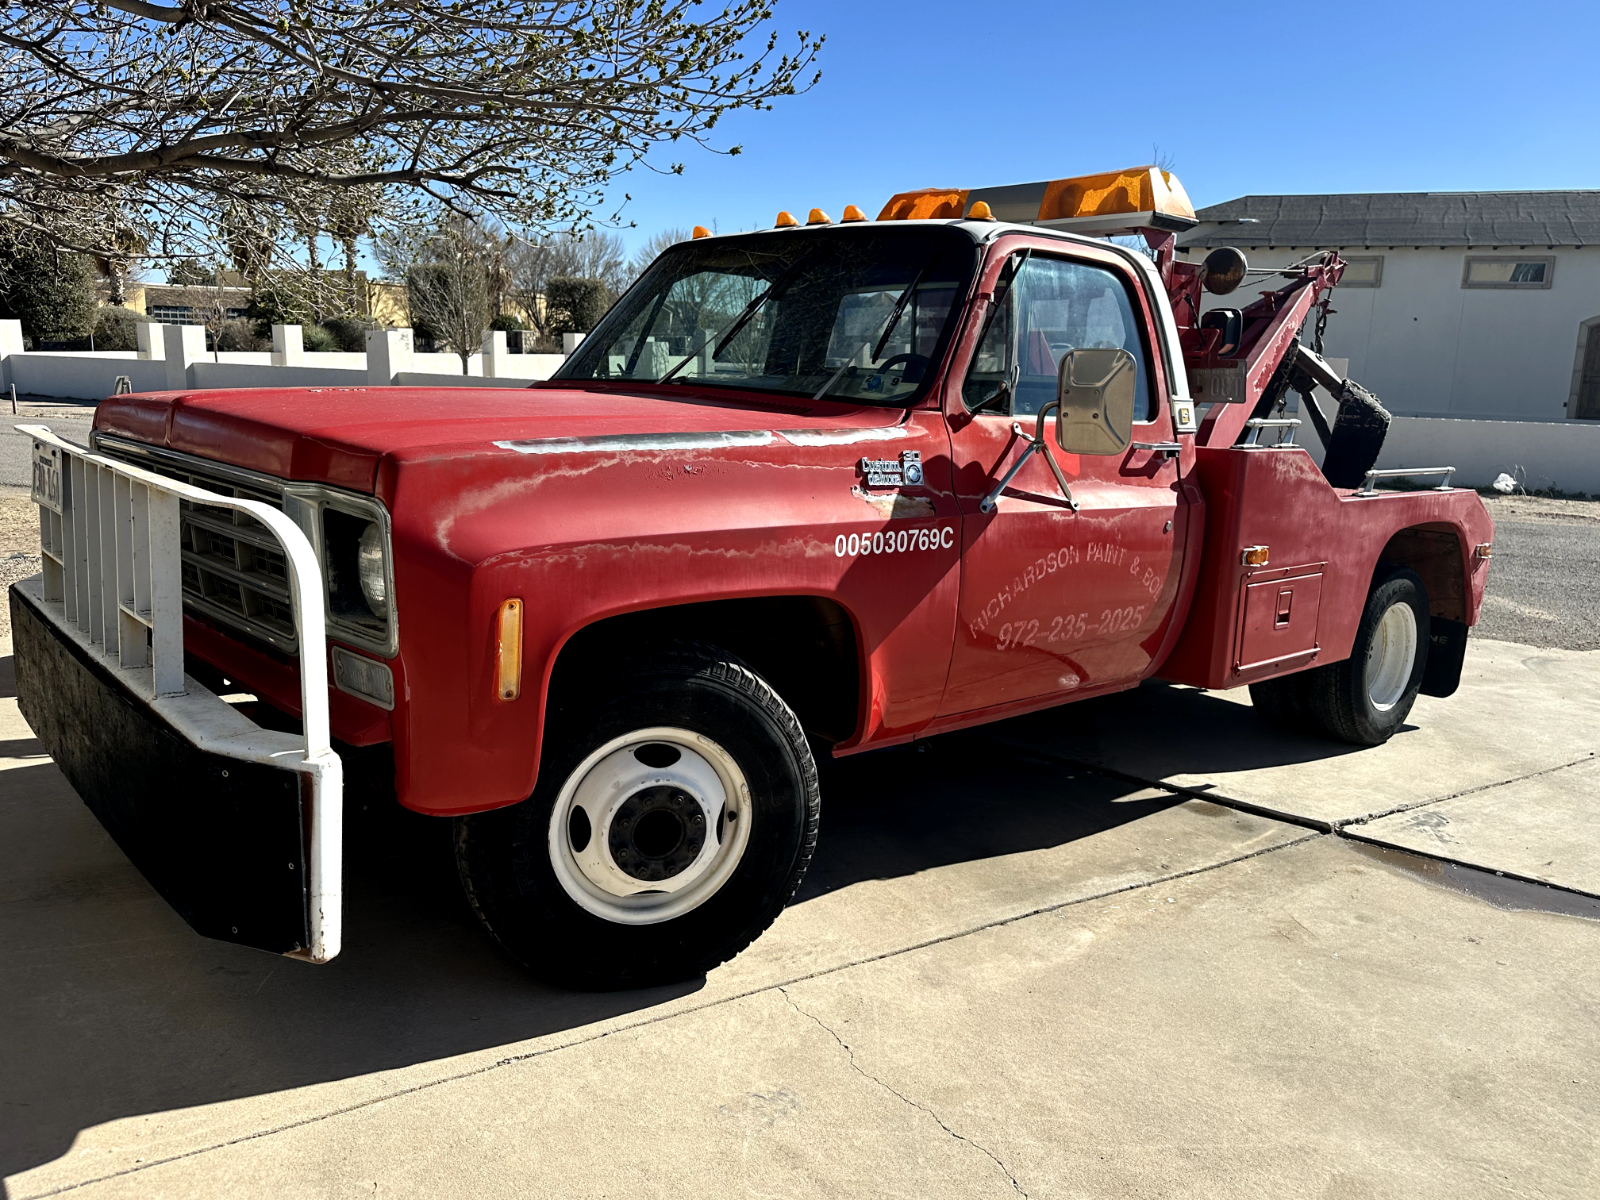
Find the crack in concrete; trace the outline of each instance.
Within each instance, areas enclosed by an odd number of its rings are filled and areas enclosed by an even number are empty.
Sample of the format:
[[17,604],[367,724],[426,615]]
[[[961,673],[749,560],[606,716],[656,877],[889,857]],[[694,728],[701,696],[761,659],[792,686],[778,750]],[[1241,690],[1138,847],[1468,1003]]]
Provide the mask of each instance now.
[[1432,805],[1556,773],[1592,761],[1595,757],[1594,751],[1571,761],[1506,779],[1480,785],[1450,794],[1399,806],[1386,810],[1348,819],[1337,823],[1334,832],[1341,832],[1351,826],[1364,824]]
[[1028,1194],[1009,1167],[994,1153],[981,1143],[956,1131],[931,1108],[907,1096],[877,1076],[865,1070],[858,1062],[854,1051],[833,1029],[814,1014],[802,1009],[788,993],[786,986],[780,985],[777,990],[796,1013],[811,1020],[831,1037],[847,1055],[849,1065],[855,1072],[911,1107],[927,1115],[950,1137],[978,1149],[991,1160],[1005,1175],[1015,1192],[1027,1200]]
[[1351,827],[1555,773],[1593,761],[1597,755],[1592,751],[1570,761],[1443,795],[1353,817],[1327,821],[1271,808],[1229,796],[1223,793],[1145,778],[1085,760],[1069,758],[1003,739],[985,738],[990,744],[1021,752],[1040,761],[1089,774],[1096,774],[1122,782],[1161,790],[1182,798],[1211,802],[1243,812],[1341,837],[1357,836],[1344,832]]
[[305,1127],[417,1093],[593,1043],[618,1034],[626,1033],[790,986],[939,945],[1043,915],[1143,889],[1156,887],[1304,844],[1318,836],[1311,833],[1279,845],[1260,848],[1206,865],[1107,888],[1098,892],[1030,910],[790,978],[776,983],[759,985],[740,992],[585,1035],[379,1095],[266,1129],[29,1195],[16,1197],[12,1200],[40,1200],[99,1183]]

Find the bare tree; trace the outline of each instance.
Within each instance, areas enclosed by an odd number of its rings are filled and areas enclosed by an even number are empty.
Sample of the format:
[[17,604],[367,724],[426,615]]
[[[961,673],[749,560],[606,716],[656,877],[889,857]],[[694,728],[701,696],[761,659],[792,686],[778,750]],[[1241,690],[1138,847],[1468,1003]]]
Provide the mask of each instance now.
[[562,233],[536,243],[512,237],[505,245],[502,258],[506,282],[506,298],[514,302],[545,343],[552,339],[554,313],[546,306],[545,295],[551,278],[596,279],[606,287],[608,305],[633,281],[620,237],[593,229],[580,234]]
[[[343,238],[361,222],[327,220],[328,195],[352,188],[375,189],[383,198],[366,209],[376,224],[415,225],[418,208],[484,213],[517,229],[584,228],[610,182],[659,146],[688,141],[715,150],[711,134],[722,115],[742,108],[762,109],[802,88],[822,42],[802,32],[792,53],[778,52],[771,0],[735,0],[703,20],[691,19],[700,0],[474,0],[424,0],[353,4],[345,0],[12,0],[0,30],[0,209],[10,221],[105,258],[127,257],[129,244],[152,256],[195,252],[222,214],[236,227],[297,231],[314,259],[320,231]],[[764,33],[751,58],[742,49]]]
[[460,357],[464,375],[471,355],[480,351],[483,334],[495,315],[494,296],[500,239],[470,218],[451,217],[437,230],[418,236],[389,238],[379,245],[390,271],[405,280],[408,313],[412,326]]
[[677,227],[660,230],[649,237],[639,248],[630,260],[628,268],[628,283],[635,281],[651,263],[669,248],[681,242],[691,240],[692,231]]

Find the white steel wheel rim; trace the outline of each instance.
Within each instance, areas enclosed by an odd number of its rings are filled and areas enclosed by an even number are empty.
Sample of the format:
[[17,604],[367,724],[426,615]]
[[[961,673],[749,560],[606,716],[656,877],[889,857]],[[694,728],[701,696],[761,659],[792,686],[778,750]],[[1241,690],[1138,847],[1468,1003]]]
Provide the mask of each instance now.
[[[705,903],[728,882],[749,843],[752,809],[749,786],[737,763],[719,744],[700,734],[677,727],[648,727],[614,738],[588,755],[568,777],[553,806],[548,832],[548,854],[555,876],[568,896],[588,913],[620,925],[649,925],[677,918]],[[683,840],[667,856],[643,853],[665,843],[658,835],[655,847],[635,840],[645,822],[636,815],[643,804],[647,817],[677,816]],[[677,751],[678,759],[666,764],[660,746]],[[682,806],[667,812],[668,796],[683,799]],[[697,830],[701,836],[697,849],[688,849]],[[638,757],[643,751],[656,765]],[[588,838],[579,837],[586,822]]]
[[1379,620],[1367,653],[1365,668],[1365,679],[1369,700],[1377,711],[1388,711],[1397,704],[1407,689],[1415,662],[1418,643],[1418,628],[1415,614],[1409,603],[1392,604]]

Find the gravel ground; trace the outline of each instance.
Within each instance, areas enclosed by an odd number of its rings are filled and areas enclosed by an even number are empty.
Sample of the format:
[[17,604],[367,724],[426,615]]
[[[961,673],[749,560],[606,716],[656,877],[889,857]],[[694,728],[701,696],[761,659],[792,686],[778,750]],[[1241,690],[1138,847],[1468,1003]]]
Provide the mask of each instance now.
[[1488,593],[1476,635],[1540,647],[1579,650],[1600,650],[1600,501],[1553,500],[1535,497],[1494,497],[1485,499],[1495,524],[1495,553],[1490,567]]

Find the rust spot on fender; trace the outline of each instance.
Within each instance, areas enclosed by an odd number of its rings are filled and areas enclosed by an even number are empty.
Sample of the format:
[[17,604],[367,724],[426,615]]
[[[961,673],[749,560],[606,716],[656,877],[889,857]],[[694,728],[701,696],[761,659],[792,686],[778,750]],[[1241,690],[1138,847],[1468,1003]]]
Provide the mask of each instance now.
[[929,498],[920,496],[909,496],[902,493],[870,493],[859,487],[852,487],[852,493],[873,508],[883,517],[891,520],[929,518],[937,515],[933,501]]

